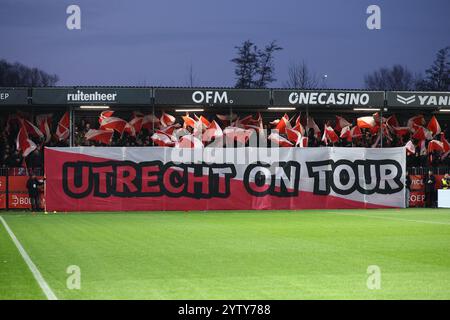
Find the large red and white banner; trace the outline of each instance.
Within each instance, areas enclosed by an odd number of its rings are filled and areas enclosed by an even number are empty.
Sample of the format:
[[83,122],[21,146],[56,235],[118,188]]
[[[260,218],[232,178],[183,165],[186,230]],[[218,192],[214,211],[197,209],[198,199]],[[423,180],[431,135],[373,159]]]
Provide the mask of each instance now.
[[190,149],[158,147],[137,148],[105,147],[76,147],[72,148],[45,148],[46,204],[48,211],[100,211],[165,210],[230,210],[253,209],[321,209],[405,207],[405,148],[368,149],[364,148],[208,148]]

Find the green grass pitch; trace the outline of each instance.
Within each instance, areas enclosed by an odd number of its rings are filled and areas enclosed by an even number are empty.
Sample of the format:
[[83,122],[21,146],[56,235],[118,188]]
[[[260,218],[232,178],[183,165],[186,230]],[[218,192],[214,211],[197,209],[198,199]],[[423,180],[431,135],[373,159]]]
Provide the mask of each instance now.
[[[401,210],[342,210],[296,211],[185,212],[55,213],[32,215],[28,213],[3,213],[4,218],[51,288],[59,299],[450,299],[450,210],[405,209]],[[44,295],[5,229],[0,224],[0,299],[46,299]],[[69,265],[79,266],[81,273],[81,289],[68,289],[66,283],[69,276],[66,272]],[[368,265],[377,265],[381,271],[381,289],[368,289]]]

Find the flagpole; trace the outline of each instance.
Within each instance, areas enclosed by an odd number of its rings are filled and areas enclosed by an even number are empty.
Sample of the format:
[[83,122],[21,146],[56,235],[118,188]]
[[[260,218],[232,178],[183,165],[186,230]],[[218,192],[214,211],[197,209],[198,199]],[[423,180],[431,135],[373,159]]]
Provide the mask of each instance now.
[[69,146],[72,147],[73,145],[73,123],[74,119],[73,114],[73,107],[71,106],[69,106],[69,134]]
[[380,148],[383,148],[383,126],[382,128],[383,124],[383,108],[380,108]]

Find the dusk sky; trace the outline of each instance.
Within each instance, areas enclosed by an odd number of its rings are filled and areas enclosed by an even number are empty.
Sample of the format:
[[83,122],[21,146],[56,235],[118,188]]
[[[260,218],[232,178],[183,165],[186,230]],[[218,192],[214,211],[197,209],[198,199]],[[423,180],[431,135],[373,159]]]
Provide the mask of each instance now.
[[[422,72],[431,65],[438,50],[450,44],[450,0],[370,0],[283,0],[279,1],[261,0],[191,0],[114,1],[110,0],[65,1],[61,0],[0,0],[0,58],[41,68],[60,77],[59,85],[139,85],[184,86],[188,84],[189,69],[192,64],[198,86],[234,86],[234,66],[230,61],[235,55],[235,46],[249,38],[261,47],[275,39],[284,49],[276,55],[276,82],[271,85],[278,88],[287,79],[288,64],[304,60],[317,75],[328,74],[327,86],[335,88],[362,88],[364,75],[374,69],[399,63],[407,66],[414,72]],[[81,7],[81,30],[67,30],[66,25],[66,9],[71,3]],[[367,7],[372,4],[381,6],[381,30],[370,30],[366,27]]]

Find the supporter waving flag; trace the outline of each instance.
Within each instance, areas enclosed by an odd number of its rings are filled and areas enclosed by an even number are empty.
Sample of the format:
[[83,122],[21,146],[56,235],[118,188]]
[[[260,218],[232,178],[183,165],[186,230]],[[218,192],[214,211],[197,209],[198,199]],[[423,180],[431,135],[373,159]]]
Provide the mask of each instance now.
[[176,119],[175,118],[175,117],[164,112],[163,111],[161,118],[160,117],[160,122],[163,127],[169,126],[174,124]]
[[121,135],[122,135],[128,123],[124,120],[120,118],[116,117],[107,117],[103,119],[102,120],[100,124],[100,129],[103,130],[111,129],[117,132]]
[[351,126],[351,122],[350,124],[346,119],[342,118],[344,117],[336,116],[336,121],[335,130],[340,133],[343,128]]
[[56,136],[58,137],[59,141],[64,141],[68,139],[70,130],[69,131],[70,125],[70,117],[69,112],[66,112],[62,117],[58,123],[58,125],[56,131]]
[[431,132],[433,136],[435,136],[441,133],[441,128],[435,116],[433,115],[429,122],[427,126],[427,129]]
[[51,140],[50,122],[53,116],[53,114],[43,114],[36,116],[36,122],[39,129],[44,135],[45,139],[44,142],[47,143]]
[[21,125],[18,134],[16,141],[16,149],[22,152],[23,157],[26,157],[37,148],[36,144],[31,140],[29,139],[27,131],[24,125]]
[[294,144],[285,138],[281,136],[277,133],[276,132],[272,132],[268,137],[269,140],[276,145],[280,146],[281,147],[293,147],[294,145]]
[[44,135],[41,131],[41,130],[28,120],[27,119],[23,119],[21,120],[22,126],[24,126],[28,134],[36,138],[43,138],[44,136]]

